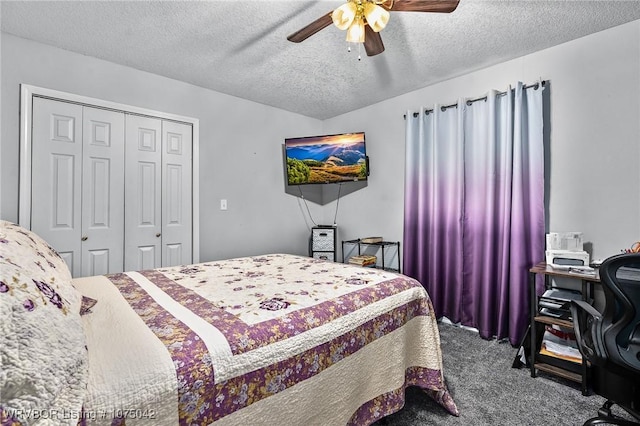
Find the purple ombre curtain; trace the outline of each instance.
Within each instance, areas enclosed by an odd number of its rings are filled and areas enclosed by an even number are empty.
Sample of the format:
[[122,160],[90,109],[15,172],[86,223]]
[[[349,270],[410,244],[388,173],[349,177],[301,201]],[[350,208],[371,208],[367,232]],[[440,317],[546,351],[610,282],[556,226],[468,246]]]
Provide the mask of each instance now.
[[527,270],[544,257],[544,175],[542,94],[543,88],[541,84],[525,89],[519,82],[514,89],[509,88],[506,93],[490,92],[485,100],[473,102],[459,101],[457,107],[444,108],[437,106],[427,113],[407,114],[404,234],[404,272],[420,281],[430,294],[438,317],[444,316],[455,322],[478,329],[483,338],[508,338],[513,345],[520,344],[528,323],[528,295]]

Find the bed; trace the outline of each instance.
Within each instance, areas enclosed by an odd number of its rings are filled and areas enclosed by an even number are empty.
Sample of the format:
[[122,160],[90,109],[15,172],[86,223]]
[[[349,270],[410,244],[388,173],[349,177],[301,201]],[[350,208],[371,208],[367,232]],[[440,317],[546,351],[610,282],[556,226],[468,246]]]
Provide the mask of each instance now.
[[183,425],[243,425],[247,424],[314,425],[368,425],[402,408],[406,386],[419,386],[453,416],[459,414],[444,381],[437,323],[428,295],[418,282],[401,274],[285,254],[270,254],[175,267],[72,279],[64,262],[40,237],[13,224],[0,221],[0,293],[2,371],[0,375],[0,424]]

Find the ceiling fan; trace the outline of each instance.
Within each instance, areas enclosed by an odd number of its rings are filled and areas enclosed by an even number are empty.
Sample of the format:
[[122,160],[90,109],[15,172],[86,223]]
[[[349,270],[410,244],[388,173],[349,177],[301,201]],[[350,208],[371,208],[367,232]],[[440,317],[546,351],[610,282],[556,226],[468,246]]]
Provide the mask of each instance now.
[[287,37],[289,41],[299,43],[333,23],[340,29],[347,31],[347,41],[364,44],[365,50],[368,56],[374,56],[384,51],[384,46],[379,32],[385,27],[389,19],[389,12],[430,12],[449,13],[455,10],[460,0],[348,0],[346,3]]

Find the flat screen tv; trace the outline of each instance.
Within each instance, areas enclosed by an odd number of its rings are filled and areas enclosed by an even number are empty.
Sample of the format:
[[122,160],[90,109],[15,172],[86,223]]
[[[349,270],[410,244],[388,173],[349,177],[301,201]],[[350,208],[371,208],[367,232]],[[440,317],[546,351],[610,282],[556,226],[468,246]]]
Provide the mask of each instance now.
[[368,163],[366,153],[364,132],[306,137],[290,138],[285,139],[285,146],[287,170],[287,185],[338,183],[367,180],[368,172]]

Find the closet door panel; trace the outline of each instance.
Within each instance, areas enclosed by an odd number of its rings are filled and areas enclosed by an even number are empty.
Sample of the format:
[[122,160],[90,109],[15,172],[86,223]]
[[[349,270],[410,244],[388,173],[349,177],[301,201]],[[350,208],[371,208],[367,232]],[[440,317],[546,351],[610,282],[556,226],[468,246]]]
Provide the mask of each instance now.
[[173,266],[185,264],[190,264],[190,261],[183,262],[183,255],[182,251],[184,246],[181,242],[177,244],[163,244],[165,252],[164,254],[166,265],[162,266]]
[[162,172],[163,185],[162,202],[162,266],[172,266],[192,263],[192,165],[192,126],[187,124],[168,121],[163,121],[162,125],[163,137]]
[[158,267],[157,260],[159,258],[157,245],[152,245],[150,246],[138,246],[136,255],[136,266],[135,270],[143,270],[152,269]]
[[98,275],[123,271],[124,257],[124,120],[123,113],[88,107],[84,107],[83,120],[83,179],[82,202],[82,276]]
[[[98,249],[94,250],[87,250],[83,251],[83,272],[84,276],[100,275],[112,272],[110,258],[112,257],[109,249]],[[84,272],[85,264],[87,272],[86,275]]]
[[65,260],[74,276],[79,276],[81,272],[81,219],[82,157],[82,107],[74,104],[35,97],[33,101],[32,140],[32,160],[31,229],[46,240]]
[[125,198],[125,270],[140,270],[161,267],[162,220],[161,213],[162,125],[162,120],[152,118],[132,115],[126,115],[125,179],[126,183]]

